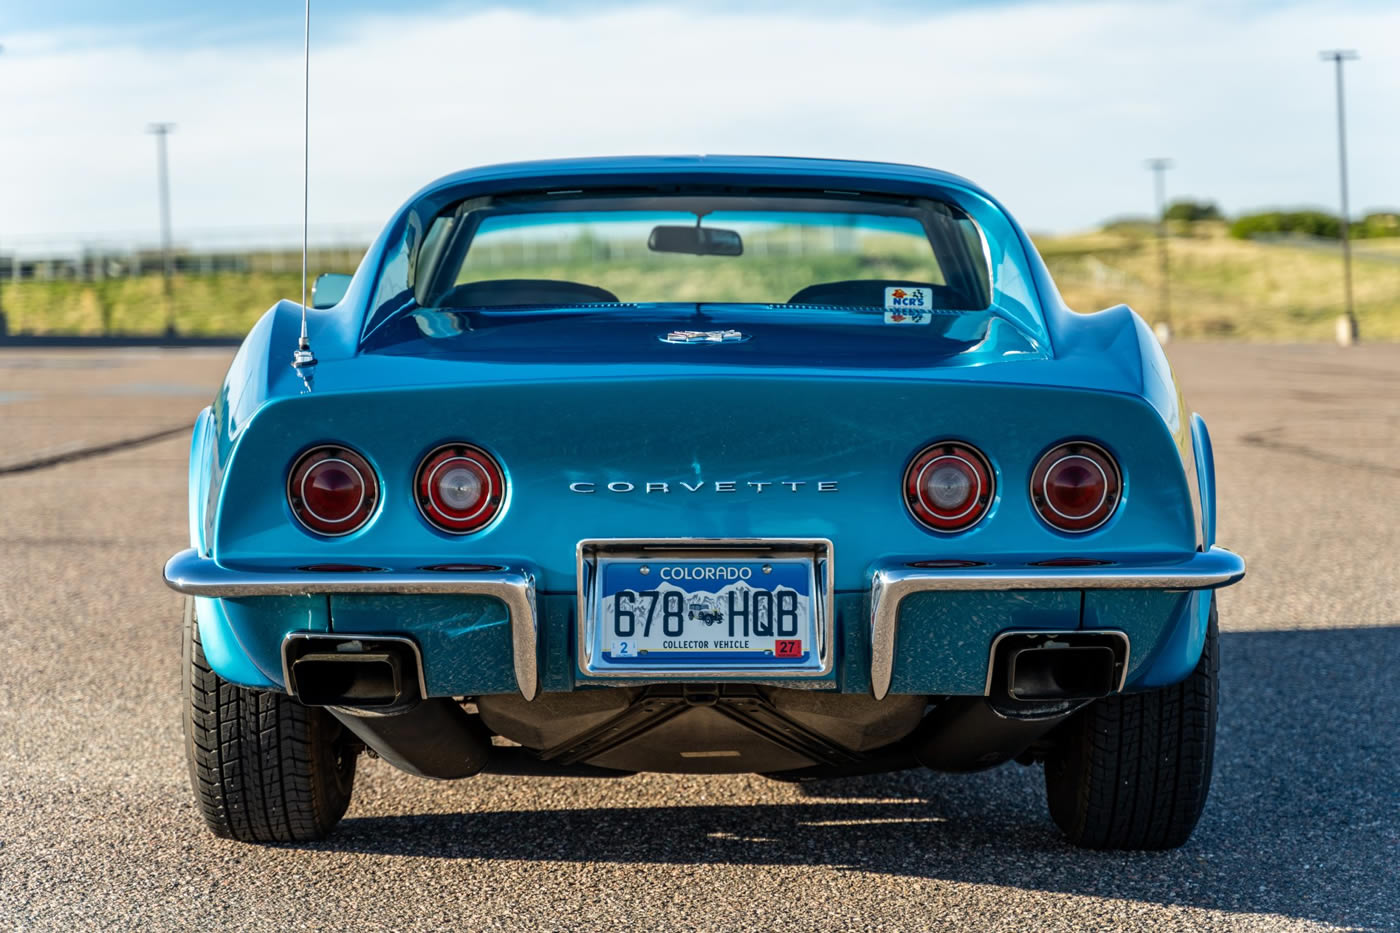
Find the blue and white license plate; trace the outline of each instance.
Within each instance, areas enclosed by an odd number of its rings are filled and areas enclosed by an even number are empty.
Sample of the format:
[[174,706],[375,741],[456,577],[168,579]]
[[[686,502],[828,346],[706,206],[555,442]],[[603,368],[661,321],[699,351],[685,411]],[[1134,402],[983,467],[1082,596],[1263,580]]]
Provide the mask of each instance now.
[[675,669],[706,671],[809,670],[818,665],[821,599],[812,558],[763,559],[600,559],[593,618],[594,640],[603,666],[616,669],[658,670]]

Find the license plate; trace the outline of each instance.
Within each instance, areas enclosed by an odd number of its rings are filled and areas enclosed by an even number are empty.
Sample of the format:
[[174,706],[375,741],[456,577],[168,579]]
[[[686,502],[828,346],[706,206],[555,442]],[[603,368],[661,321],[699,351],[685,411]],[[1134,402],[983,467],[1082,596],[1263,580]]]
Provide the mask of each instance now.
[[818,666],[821,597],[813,558],[721,559],[661,559],[601,558],[597,566],[598,577],[593,616],[595,643],[603,666],[620,669],[747,671],[777,669],[803,670]]

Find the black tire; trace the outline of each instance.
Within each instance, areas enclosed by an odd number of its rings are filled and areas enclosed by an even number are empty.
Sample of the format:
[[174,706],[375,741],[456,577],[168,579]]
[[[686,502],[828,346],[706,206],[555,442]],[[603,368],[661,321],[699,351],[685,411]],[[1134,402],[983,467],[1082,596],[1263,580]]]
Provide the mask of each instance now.
[[191,600],[186,600],[183,643],[184,683],[184,737],[191,782],[203,820],[217,836],[248,842],[303,842],[324,838],[341,818],[350,802],[358,748],[337,721],[322,709],[306,707],[284,694],[243,688],[224,681],[206,663]]
[[1089,848],[1162,850],[1180,846],[1189,838],[1200,817],[1208,795],[1212,770],[1218,707],[1218,627],[1213,599],[1203,653],[1194,671],[1182,683],[1144,693],[1116,696],[1097,701],[1064,726],[1044,766],[1050,816],[1073,844]]

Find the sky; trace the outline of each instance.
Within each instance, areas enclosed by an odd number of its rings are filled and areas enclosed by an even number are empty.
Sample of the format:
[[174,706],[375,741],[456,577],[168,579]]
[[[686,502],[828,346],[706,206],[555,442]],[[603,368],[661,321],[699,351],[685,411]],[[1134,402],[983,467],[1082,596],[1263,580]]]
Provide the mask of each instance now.
[[[1334,78],[1319,48],[1358,48],[1346,72],[1352,213],[1400,205],[1400,54],[1400,4],[1370,0],[1263,2],[867,2],[655,4],[545,0],[510,4],[317,0],[312,11],[310,209],[314,229],[368,235],[415,190],[442,174],[476,165],[519,159],[638,153],[750,153],[873,159],[930,165],[964,175],[987,187],[1033,231],[1071,231],[1154,209],[1147,157],[1169,156],[1168,196],[1212,199],[1228,212],[1299,204],[1335,209],[1338,200]],[[175,237],[295,236],[301,208],[301,0],[259,0],[201,5],[182,0],[0,0],[0,250],[35,248],[67,238],[120,241],[157,235],[154,120],[177,124],[168,144]]]

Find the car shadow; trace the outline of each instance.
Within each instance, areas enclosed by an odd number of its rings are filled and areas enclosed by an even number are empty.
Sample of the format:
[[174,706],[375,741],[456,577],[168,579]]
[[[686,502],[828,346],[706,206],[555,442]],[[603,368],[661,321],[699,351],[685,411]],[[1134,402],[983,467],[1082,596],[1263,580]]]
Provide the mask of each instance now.
[[1222,637],[1222,712],[1213,788],[1204,819],[1186,847],[1166,853],[1106,853],[1075,849],[1066,843],[1046,815],[1040,769],[1009,765],[984,774],[957,776],[914,771],[803,784],[803,801],[738,805],[552,809],[349,818],[330,839],[307,848],[447,859],[518,860],[675,864],[725,863],[803,865],[1283,916],[1366,929],[1387,929],[1397,922],[1397,864],[1400,860],[1400,627],[1227,633]]

